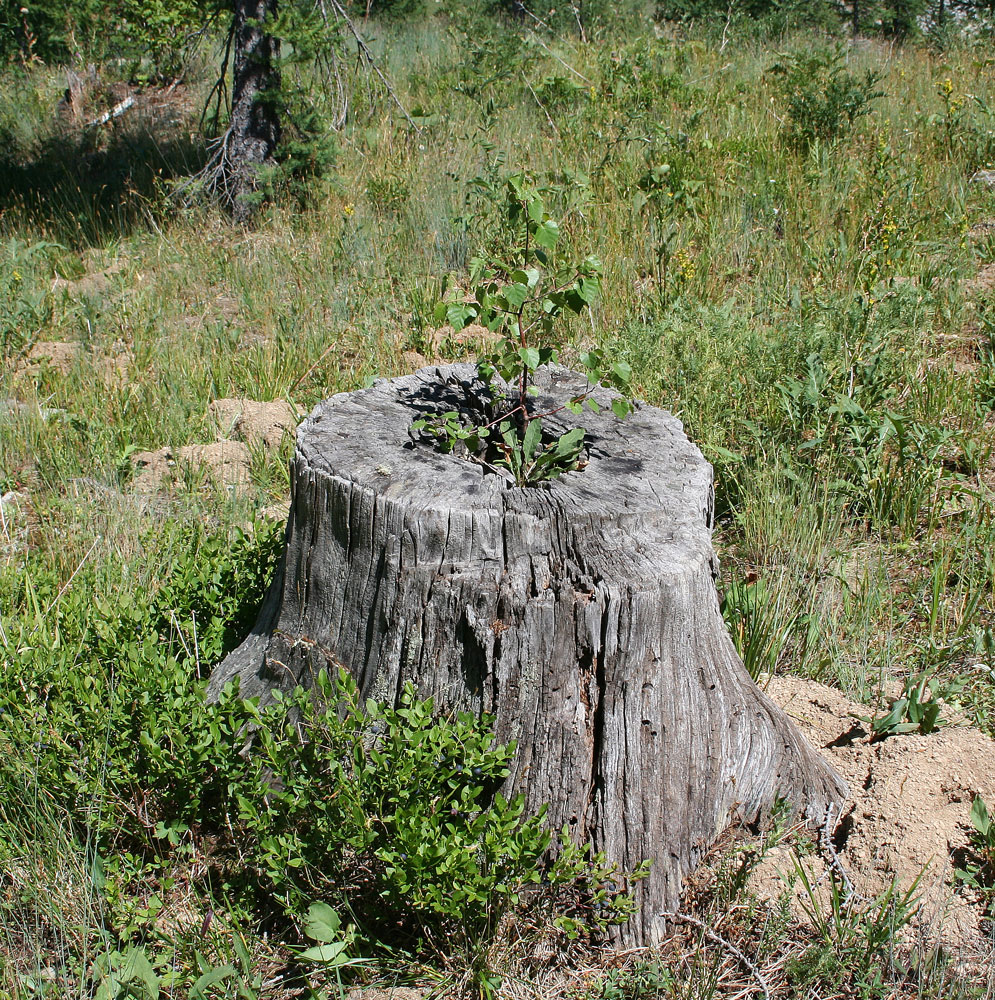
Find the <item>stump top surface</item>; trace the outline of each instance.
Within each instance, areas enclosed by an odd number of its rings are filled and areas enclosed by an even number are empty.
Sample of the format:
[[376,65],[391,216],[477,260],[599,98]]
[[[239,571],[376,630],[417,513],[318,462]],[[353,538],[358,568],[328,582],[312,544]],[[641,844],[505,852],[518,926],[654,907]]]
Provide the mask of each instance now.
[[[565,410],[542,421],[554,435],[579,425],[586,430],[586,467],[534,487],[520,488],[474,461],[435,449],[430,442],[414,440],[411,422],[432,413],[472,408],[477,382],[475,365],[454,364],[424,368],[408,376],[379,380],[367,389],[338,394],[319,404],[297,430],[297,457],[313,471],[348,480],[382,495],[423,509],[524,511],[539,514],[543,509],[578,515],[665,514],[676,520],[711,521],[712,468],[685,435],[681,421],[664,410],[642,403],[622,422],[609,409],[614,392],[600,388],[591,393],[603,409],[598,415],[586,408],[579,416]],[[555,366],[537,373],[536,410],[542,412],[587,389],[586,377]]]

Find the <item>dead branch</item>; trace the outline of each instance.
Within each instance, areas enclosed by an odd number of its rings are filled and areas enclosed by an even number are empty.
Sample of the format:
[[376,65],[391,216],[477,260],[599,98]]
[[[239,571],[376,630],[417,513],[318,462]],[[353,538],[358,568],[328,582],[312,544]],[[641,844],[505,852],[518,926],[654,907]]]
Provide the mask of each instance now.
[[128,111],[135,103],[135,98],[130,95],[121,101],[108,111],[105,112],[94,119],[86,123],[87,128],[99,127],[114,119],[119,117]]

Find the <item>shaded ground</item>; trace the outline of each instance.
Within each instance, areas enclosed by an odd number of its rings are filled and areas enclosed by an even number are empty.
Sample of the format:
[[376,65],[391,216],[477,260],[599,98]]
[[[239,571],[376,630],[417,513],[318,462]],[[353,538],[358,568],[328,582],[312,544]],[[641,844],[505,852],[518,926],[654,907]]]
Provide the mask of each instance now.
[[[32,225],[72,249],[104,244],[108,238],[119,238],[160,212],[169,181],[197,172],[206,162],[206,145],[197,128],[197,101],[181,83],[164,88],[135,89],[121,83],[105,84],[94,78],[80,91],[66,96],[51,109],[51,119],[41,139],[28,149],[19,149],[11,138],[0,133],[0,231]],[[130,99],[132,103],[116,117],[100,120]]]

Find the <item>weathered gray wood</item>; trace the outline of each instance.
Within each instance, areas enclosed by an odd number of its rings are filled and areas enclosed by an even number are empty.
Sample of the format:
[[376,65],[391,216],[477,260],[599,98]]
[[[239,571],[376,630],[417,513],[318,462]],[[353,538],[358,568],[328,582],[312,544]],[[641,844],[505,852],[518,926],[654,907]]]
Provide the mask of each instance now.
[[[249,695],[307,679],[324,665],[344,664],[366,696],[391,701],[409,680],[442,711],[456,708],[494,713],[499,740],[517,740],[518,750],[507,788],[524,793],[532,810],[546,804],[555,830],[563,824],[626,867],[651,857],[651,877],[638,888],[639,913],[621,933],[625,943],[652,943],[666,927],[661,913],[677,908],[682,879],[731,820],[753,821],[782,796],[814,823],[846,800],[846,786],[748,677],[723,625],[714,584],[718,569],[711,543],[712,470],[672,415],[645,405],[622,423],[609,414],[562,415],[588,429],[587,467],[537,488],[521,489],[472,462],[411,441],[410,422],[425,411],[475,406],[474,367],[457,365],[428,369],[325,401],[300,425],[292,468],[292,502],[283,564],[253,635],[218,667],[211,680],[212,695],[236,674]],[[556,368],[541,375],[537,408],[543,411],[586,385],[577,374]]]

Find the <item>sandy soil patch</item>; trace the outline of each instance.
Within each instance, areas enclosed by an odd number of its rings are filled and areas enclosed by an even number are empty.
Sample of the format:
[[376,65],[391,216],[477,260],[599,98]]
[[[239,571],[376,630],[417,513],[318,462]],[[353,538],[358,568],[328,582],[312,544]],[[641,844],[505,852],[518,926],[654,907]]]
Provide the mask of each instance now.
[[984,295],[995,290],[995,263],[991,263],[982,267],[976,276],[964,281],[963,286],[965,294],[972,296]]
[[284,400],[263,402],[242,398],[224,398],[212,401],[208,406],[208,417],[223,438],[230,438],[241,441],[250,446],[261,445],[270,451],[279,449],[285,434],[293,434],[299,420],[293,407]]
[[107,387],[121,384],[125,379],[133,359],[129,352],[123,349],[113,354],[92,354],[83,350],[80,344],[74,342],[40,341],[33,345],[15,369],[15,378],[36,378],[48,371],[54,372],[63,377],[70,375],[78,364],[81,368],[91,367]]
[[150,493],[169,488],[182,473],[185,466],[203,470],[219,485],[239,492],[249,485],[250,454],[248,446],[241,441],[219,441],[209,444],[189,445],[174,450],[166,447],[153,451],[136,452],[130,456],[135,471],[133,483],[137,492]]
[[[908,734],[871,742],[867,728],[852,716],[871,713],[835,690],[815,682],[786,677],[772,679],[766,693],[792,717],[801,731],[849,783],[853,806],[837,833],[839,856],[858,892],[867,897],[880,896],[897,880],[900,890],[908,889],[918,877],[921,907],[915,926],[931,940],[938,940],[965,961],[988,964],[995,956],[990,928],[981,898],[956,884],[953,870],[971,856],[969,811],[974,797],[979,794],[988,802],[995,802],[995,742],[971,726],[946,727],[930,735]],[[753,886],[761,896],[777,898],[794,866],[789,848],[776,848],[755,873]],[[826,863],[819,857],[804,860],[813,884],[826,874]],[[796,904],[805,894],[796,886]],[[805,917],[799,904],[796,914]]]
[[103,297],[111,291],[113,277],[122,271],[123,263],[115,262],[106,267],[90,273],[85,274],[75,279],[69,279],[58,276],[53,280],[51,288],[53,292],[63,291],[71,298],[77,298],[81,297],[94,298]]

